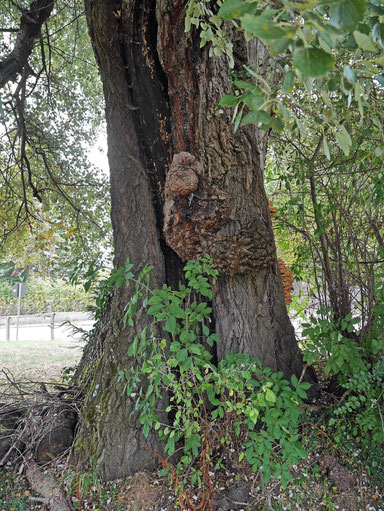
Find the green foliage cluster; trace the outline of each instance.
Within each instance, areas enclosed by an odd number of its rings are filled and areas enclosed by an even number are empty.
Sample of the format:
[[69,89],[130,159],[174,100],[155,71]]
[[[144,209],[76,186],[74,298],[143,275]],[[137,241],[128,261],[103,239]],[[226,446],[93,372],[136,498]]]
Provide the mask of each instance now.
[[[205,468],[218,449],[227,450],[238,440],[242,445],[238,453],[240,462],[244,457],[255,472],[261,471],[266,483],[272,476],[279,477],[284,485],[290,480],[289,468],[305,455],[298,434],[300,411],[299,407],[310,385],[297,380],[294,375],[289,383],[281,373],[274,373],[268,368],[262,368],[259,359],[252,359],[246,354],[227,353],[225,359],[215,364],[210,350],[220,339],[211,330],[210,316],[212,311],[209,302],[213,296],[211,285],[216,281],[217,271],[213,269],[211,260],[207,255],[185,265],[185,283],[176,291],[165,285],[162,289],[150,290],[148,286],[150,267],[145,268],[138,279],[134,279],[129,261],[125,268],[119,269],[118,284],[135,282],[135,289],[127,306],[124,321],[134,327],[138,309],[144,309],[150,322],[134,339],[127,352],[138,363],[120,372],[120,381],[125,382],[124,390],[135,402],[134,413],[138,414],[145,436],[155,429],[165,446],[165,453],[170,457],[181,450],[182,454],[173,469],[182,488],[189,473],[192,484],[207,485]],[[169,472],[169,465],[164,469]]]
[[[27,293],[21,301],[21,314],[42,314],[49,310],[58,312],[77,311],[86,311],[95,304],[92,296],[86,294],[80,286],[73,286],[61,279],[45,279],[41,277],[31,275],[27,280]],[[15,315],[17,312],[17,299],[13,297],[11,290],[13,283],[6,281],[0,281],[0,315]]]
[[105,313],[107,304],[112,296],[113,285],[120,288],[125,279],[131,278],[134,275],[129,271],[132,265],[125,268],[121,268],[114,272],[110,270],[102,254],[98,254],[93,260],[86,260],[80,259],[73,268],[69,277],[69,282],[73,285],[81,285],[86,293],[90,292],[94,301],[95,320],[98,320]]
[[[103,499],[103,493],[101,485],[101,477],[96,468],[96,461],[94,458],[90,460],[88,471],[80,471],[78,467],[68,467],[61,475],[63,484],[66,490],[69,495],[76,495],[79,501],[86,497],[90,490],[96,490],[97,496],[102,503]],[[81,508],[76,501],[74,505],[75,510]]]
[[15,475],[10,469],[0,471],[0,501],[3,511],[26,511],[30,508],[30,504],[29,491],[23,492],[19,491],[18,484],[15,480]]
[[364,370],[359,371],[355,370],[342,386],[345,391],[343,401],[334,410],[328,422],[329,426],[333,427],[336,431],[334,438],[335,442],[341,445],[347,441],[353,440],[363,448],[364,452],[372,451],[381,447],[384,441],[384,420],[383,416],[384,404],[384,356],[381,356],[377,361]]
[[[319,316],[311,318],[311,323],[306,324],[302,334],[308,338],[304,343],[304,360],[317,366],[324,366],[325,371],[335,379],[340,387],[342,394],[331,413],[327,425],[334,430],[333,437],[336,443],[341,446],[347,442],[355,441],[365,452],[369,452],[382,446],[384,441],[384,336],[384,302],[380,299],[375,310],[374,327],[364,335],[356,329],[361,322],[361,318],[349,315],[341,321],[336,322],[332,321],[329,315],[329,311],[319,311]],[[381,299],[383,294],[381,289]]]
[[[342,119],[336,115],[332,105],[333,96],[338,96],[348,108],[352,105],[357,108],[362,117],[371,110],[371,105],[384,82],[382,71],[382,50],[384,46],[383,6],[380,0],[344,0],[337,2],[318,1],[307,3],[283,1],[273,5],[266,1],[244,0],[217,0],[215,10],[211,2],[190,0],[186,20],[186,31],[193,24],[201,29],[201,45],[211,42],[210,52],[217,54],[228,53],[227,48],[232,48],[236,33],[242,33],[248,41],[257,39],[268,47],[269,55],[258,69],[250,69],[257,64],[252,62],[247,70],[249,80],[235,80],[235,93],[224,96],[219,104],[225,107],[234,107],[235,130],[240,125],[255,124],[262,129],[281,133],[286,125],[304,132],[305,127],[296,111],[301,102],[310,101],[313,94],[323,94],[323,108],[316,109],[316,114],[322,126],[324,137],[330,128],[342,151],[348,156],[352,143],[352,139]],[[291,93],[294,88],[301,89],[300,100],[296,105],[292,100]],[[327,143],[325,139],[324,154],[328,156]]]
[[[50,16],[32,53],[25,70],[15,84],[7,84],[0,92],[0,118],[2,129],[0,137],[0,222],[2,229],[0,240],[0,260],[13,260],[23,267],[33,264],[45,268],[57,263],[60,258],[72,261],[84,254],[91,257],[99,250],[101,238],[108,240],[110,233],[108,190],[108,178],[90,163],[88,156],[89,147],[94,144],[101,127],[104,114],[100,79],[89,38],[85,19],[83,2],[76,0],[65,1],[56,0]],[[22,0],[16,3],[11,2],[1,11],[0,20],[3,27],[14,29],[19,26],[21,13],[28,10],[31,4],[30,0]],[[17,30],[9,32],[5,30],[0,32],[0,62],[10,54],[18,36]]]
[[309,364],[320,365],[321,361],[325,364],[323,368],[326,374],[336,376],[340,382],[344,382],[348,375],[360,372],[367,369],[363,349],[357,340],[355,326],[361,322],[361,318],[358,317],[352,318],[352,314],[348,314],[342,321],[332,321],[331,316],[331,310],[318,310],[318,316],[310,316],[310,323],[303,323],[303,328],[302,335],[308,339],[305,343],[304,360]]

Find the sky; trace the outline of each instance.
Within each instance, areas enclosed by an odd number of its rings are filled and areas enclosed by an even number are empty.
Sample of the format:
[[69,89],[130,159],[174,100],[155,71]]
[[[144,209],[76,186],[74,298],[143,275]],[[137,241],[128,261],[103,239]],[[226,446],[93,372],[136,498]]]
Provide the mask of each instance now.
[[105,174],[109,177],[109,168],[107,154],[107,140],[106,131],[101,131],[94,145],[89,152],[89,159],[92,164],[96,166]]

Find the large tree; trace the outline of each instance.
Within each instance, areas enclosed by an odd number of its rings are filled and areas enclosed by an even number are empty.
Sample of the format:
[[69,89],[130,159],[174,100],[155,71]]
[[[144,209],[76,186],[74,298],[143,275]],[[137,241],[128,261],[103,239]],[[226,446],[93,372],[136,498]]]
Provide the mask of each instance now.
[[[331,130],[340,149],[348,156],[353,143],[346,123],[336,115],[332,105],[335,96],[342,98],[348,108],[356,103],[361,119],[377,98],[376,87],[384,84],[381,68],[384,43],[383,9],[379,3],[360,0],[341,0],[328,6],[296,3],[271,6],[269,1],[235,0],[216,1],[176,0],[84,0],[89,30],[103,83],[108,134],[115,268],[121,267],[129,256],[138,274],[145,265],[153,265],[151,286],[160,287],[163,283],[178,286],[184,261],[206,253],[212,256],[219,272],[213,300],[213,328],[222,339],[214,355],[218,361],[231,349],[257,356],[264,364],[287,375],[301,372],[302,364],[286,309],[275,251],[268,204],[264,190],[264,166],[269,128],[281,132],[285,123],[301,137],[306,131],[300,111],[305,93],[312,107],[314,90],[321,94],[325,109],[313,119],[321,128],[320,143],[315,146],[309,160],[312,165],[321,149],[330,160],[327,138]],[[154,466],[155,458],[151,451],[161,449],[154,437],[143,438],[131,398],[126,396],[117,380],[118,371],[137,364],[128,354],[128,348],[137,332],[145,325],[145,316],[138,314],[133,327],[123,327],[124,307],[130,299],[130,289],[116,289],[102,316],[78,371],[78,381],[84,384],[86,394],[75,452],[80,461],[95,455],[107,479]],[[0,64],[0,84],[17,79],[21,92],[30,73],[28,62],[37,41],[47,45],[40,29],[60,0],[24,0],[20,25],[13,50]],[[222,105],[238,107],[235,128],[248,108],[237,132],[231,125],[231,116]],[[233,87],[230,72],[237,77],[237,94],[218,101]],[[295,83],[300,85],[296,107],[290,94]],[[253,34],[259,41],[245,43],[241,26],[248,38]],[[268,45],[274,58],[269,58],[262,42]],[[225,38],[234,30],[233,44]],[[382,127],[381,119],[374,117],[375,126]],[[221,17],[214,14],[221,4]],[[277,78],[285,77],[281,88]],[[341,53],[345,60],[334,60]],[[203,45],[212,40],[215,46]],[[367,85],[370,96],[363,92]]]
[[[231,87],[230,71],[227,57],[210,57],[208,48],[201,49],[198,30],[185,31],[186,0],[132,0],[121,2],[109,0],[85,0],[90,35],[102,78],[106,105],[115,255],[115,267],[122,266],[128,255],[138,272],[147,264],[153,265],[152,285],[177,284],[181,279],[182,262],[206,253],[211,255],[220,273],[213,301],[214,328],[222,340],[217,349],[218,360],[231,349],[257,356],[266,365],[285,374],[300,373],[302,366],[293,328],[288,318],[277,261],[268,204],[263,185],[267,138],[265,133],[252,126],[241,128],[234,134],[229,113],[217,107],[219,100]],[[127,349],[135,334],[134,328],[122,328],[123,309],[129,298],[129,291],[121,290],[114,294],[109,310],[87,355],[83,372],[89,383],[77,445],[77,452],[81,459],[95,454],[107,478],[111,478],[154,465],[155,459],[146,446],[156,449],[155,439],[143,439],[140,426],[131,415],[133,404],[116,383],[117,371],[136,362],[127,356]],[[261,44],[248,45],[240,39],[234,47],[235,71],[241,72],[251,56],[265,51]],[[143,327],[144,316],[136,327]]]
[[[268,135],[251,124],[234,133],[229,112],[218,106],[219,99],[231,88],[230,68],[227,56],[209,56],[209,48],[201,48],[199,30],[184,31],[187,0],[85,0],[89,32],[102,78],[105,100],[111,185],[112,219],[116,268],[123,265],[128,256],[138,273],[147,264],[154,266],[151,285],[158,287],[165,283],[175,286],[181,281],[183,262],[206,253],[212,256],[219,273],[213,300],[213,328],[221,338],[215,357],[220,361],[228,351],[247,352],[274,370],[280,370],[287,376],[301,373],[302,364],[293,329],[287,314],[277,260],[268,204],[264,189],[264,166]],[[115,291],[81,363],[78,379],[85,385],[86,393],[75,453],[80,461],[95,456],[106,478],[118,477],[140,469],[153,467],[156,461],[150,449],[159,450],[155,437],[143,438],[140,425],[132,412],[134,404],[117,382],[118,371],[136,363],[127,356],[127,349],[135,334],[145,324],[145,316],[139,316],[134,328],[123,328],[124,308],[130,297],[130,290],[121,288]],[[52,7],[53,1],[34,0],[22,17],[21,28],[14,51],[0,66],[1,81],[12,79],[26,67],[33,45],[39,38],[36,27],[43,24]],[[255,65],[265,53],[264,44],[237,39],[233,51],[234,73],[241,73],[252,56]]]

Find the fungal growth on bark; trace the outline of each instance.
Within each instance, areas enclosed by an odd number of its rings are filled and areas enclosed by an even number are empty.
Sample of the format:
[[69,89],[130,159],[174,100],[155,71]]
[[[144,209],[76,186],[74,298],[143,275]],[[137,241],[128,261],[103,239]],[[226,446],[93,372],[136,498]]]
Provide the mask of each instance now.
[[[292,286],[294,279],[293,273],[290,269],[281,258],[278,258],[278,263],[283,285],[285,302],[287,305],[292,303]],[[273,204],[269,198],[268,201],[270,214],[272,218],[277,214],[278,210]]]
[[278,258],[278,263],[283,284],[285,302],[288,306],[288,304],[292,303],[292,286],[294,279],[293,273],[290,269],[281,258]]
[[164,220],[164,231],[167,242],[175,251],[183,261],[195,258],[206,253],[212,254],[213,248],[217,240],[217,234],[220,228],[228,222],[229,214],[229,194],[215,185],[205,189],[203,181],[203,166],[194,156],[187,152],[180,152],[174,156],[166,178],[165,189]]
[[274,255],[273,251],[268,249],[263,225],[255,218],[253,222],[244,226],[235,221],[232,209],[233,201],[224,187],[216,183],[210,183],[203,165],[192,155],[187,152],[180,152],[174,156],[166,178],[165,189],[164,220],[164,232],[168,245],[172,247],[183,261],[196,258],[207,253],[212,257],[218,270],[222,273],[230,274],[250,272],[262,265],[270,264],[270,259]]

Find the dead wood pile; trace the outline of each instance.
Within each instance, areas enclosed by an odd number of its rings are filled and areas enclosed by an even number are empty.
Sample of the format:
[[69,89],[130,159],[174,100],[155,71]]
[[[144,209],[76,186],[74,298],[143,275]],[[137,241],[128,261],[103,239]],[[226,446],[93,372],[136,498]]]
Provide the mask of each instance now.
[[82,394],[79,388],[71,385],[50,383],[26,380],[22,381],[17,381],[8,370],[2,370],[0,384],[0,468],[7,466],[19,464],[25,468],[25,473],[33,489],[42,495],[42,502],[46,503],[52,511],[66,511],[70,509],[59,487],[48,475],[41,472],[39,466],[47,464],[61,456],[68,455],[73,445],[82,399]]

